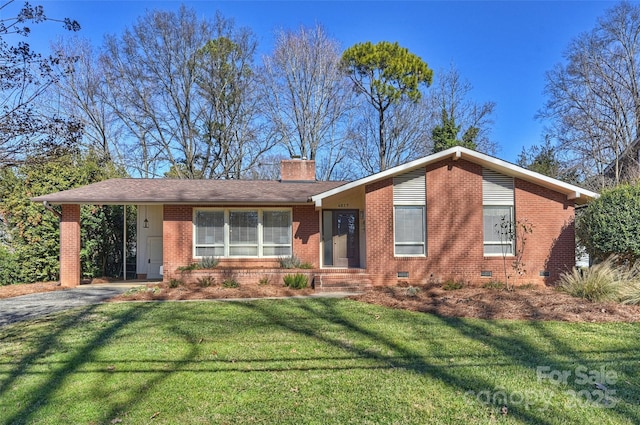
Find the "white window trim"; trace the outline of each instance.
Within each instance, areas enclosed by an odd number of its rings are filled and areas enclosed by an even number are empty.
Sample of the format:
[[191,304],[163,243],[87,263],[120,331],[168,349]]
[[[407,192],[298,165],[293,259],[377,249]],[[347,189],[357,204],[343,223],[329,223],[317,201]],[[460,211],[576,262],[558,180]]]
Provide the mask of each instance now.
[[[202,207],[193,209],[192,218],[192,258],[197,259],[201,259],[205,257],[196,255],[196,249],[199,247],[219,247],[219,244],[197,244],[196,235],[197,230],[196,221],[196,216],[199,211],[224,211],[224,225],[223,229],[224,235],[224,255],[216,257],[219,258],[279,258],[279,255],[263,255],[263,249],[265,245],[263,242],[263,211],[287,211],[289,214],[289,226],[291,239],[288,244],[267,244],[266,247],[288,247],[290,250],[290,255],[293,255],[293,213],[292,208],[279,208],[275,207],[265,208],[230,208]],[[230,216],[230,212],[242,212],[245,211],[256,211],[258,215],[257,235],[258,241],[258,255],[230,255],[230,225],[229,220]],[[232,247],[255,247],[255,244],[236,244]]]
[[[393,235],[394,253],[394,257],[401,257],[426,258],[427,254],[426,237],[426,205],[413,205],[393,204]],[[422,208],[423,227],[422,236],[422,244],[423,254],[398,254],[396,251],[396,247],[399,245],[410,246],[419,246],[420,244],[414,242],[408,243],[396,242],[396,208],[400,207],[417,208]]]
[[[515,245],[515,240],[510,241],[510,243],[505,243],[498,241],[487,241],[483,232],[483,255],[486,257],[514,257]],[[513,204],[484,204],[483,207],[483,230],[484,228],[484,207],[495,208],[503,208],[510,207],[510,220],[513,222],[515,215],[515,209]],[[511,253],[487,253],[484,249],[486,245],[502,246],[511,245]]]

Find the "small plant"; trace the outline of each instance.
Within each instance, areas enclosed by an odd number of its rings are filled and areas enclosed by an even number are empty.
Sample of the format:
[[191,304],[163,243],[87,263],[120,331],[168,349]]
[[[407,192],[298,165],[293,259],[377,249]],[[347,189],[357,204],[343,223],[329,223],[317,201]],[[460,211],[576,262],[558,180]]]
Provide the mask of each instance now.
[[212,269],[218,266],[219,262],[218,258],[214,256],[207,256],[202,258],[199,265],[201,269]]
[[171,278],[168,284],[169,288],[176,288],[179,286],[183,285],[183,281],[180,279]]
[[308,262],[304,262],[300,264],[298,268],[303,269],[311,269],[315,268],[314,265]]
[[461,280],[455,281],[452,279],[447,279],[449,280],[445,281],[442,287],[445,290],[456,290],[461,289],[465,286],[465,282]]
[[507,288],[507,285],[503,282],[495,280],[490,280],[492,281],[487,282],[482,285],[482,288],[488,289],[492,289],[503,290]]
[[228,278],[223,281],[222,286],[225,288],[237,288],[239,287],[239,283],[234,279],[232,278]]
[[308,287],[308,278],[305,274],[297,273],[295,274],[288,274],[283,277],[284,285],[292,289],[302,289]]
[[[527,218],[519,219],[514,222],[506,216],[502,216],[500,224],[495,224],[502,243],[502,255],[506,285],[506,289],[511,290],[516,286],[518,278],[526,274],[525,264],[523,261],[524,252],[527,239],[527,235],[533,233],[533,225]],[[507,243],[512,245],[514,259],[511,264],[513,274],[508,272],[506,259],[509,253],[506,247]]]
[[420,288],[411,286],[410,286],[406,288],[406,295],[410,297],[416,297],[420,291]]
[[265,276],[261,278],[258,283],[260,287],[261,286],[265,286],[270,285],[270,280],[268,276]]
[[177,271],[182,272],[189,272],[191,271],[200,269],[200,264],[196,262],[197,263],[192,263],[188,265],[184,266],[181,266],[177,268]]
[[209,275],[197,278],[197,282],[199,287],[205,288],[216,285],[215,284],[215,278],[210,275]]
[[289,256],[281,257],[279,259],[280,268],[289,269],[300,268],[300,267],[302,263],[300,259],[294,255]]
[[130,296],[135,295],[141,293],[149,293],[156,294],[160,292],[161,290],[159,287],[154,285],[155,286],[148,286],[150,287],[145,286],[135,287],[128,289],[124,294],[124,296]]

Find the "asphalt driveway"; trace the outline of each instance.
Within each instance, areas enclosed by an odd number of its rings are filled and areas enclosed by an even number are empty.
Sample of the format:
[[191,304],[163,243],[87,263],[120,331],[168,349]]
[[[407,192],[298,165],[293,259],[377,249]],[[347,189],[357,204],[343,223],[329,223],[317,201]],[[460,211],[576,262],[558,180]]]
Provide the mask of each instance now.
[[105,287],[91,286],[50,292],[38,293],[3,299],[0,299],[0,326],[2,326],[24,320],[32,319],[52,313],[76,307],[100,303],[110,298],[127,291],[130,287],[104,286]]

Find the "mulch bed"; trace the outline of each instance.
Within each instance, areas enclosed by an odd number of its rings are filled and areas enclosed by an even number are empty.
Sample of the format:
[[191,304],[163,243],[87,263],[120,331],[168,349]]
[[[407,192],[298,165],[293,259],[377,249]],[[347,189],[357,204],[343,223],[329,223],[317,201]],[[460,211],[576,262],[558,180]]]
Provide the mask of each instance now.
[[516,289],[512,291],[469,287],[455,290],[445,290],[440,287],[430,286],[418,287],[418,291],[404,287],[378,287],[361,295],[350,298],[360,301],[395,308],[430,313],[446,317],[460,317],[488,319],[549,320],[573,322],[640,322],[640,306],[623,305],[615,303],[594,303],[559,292],[552,288]]

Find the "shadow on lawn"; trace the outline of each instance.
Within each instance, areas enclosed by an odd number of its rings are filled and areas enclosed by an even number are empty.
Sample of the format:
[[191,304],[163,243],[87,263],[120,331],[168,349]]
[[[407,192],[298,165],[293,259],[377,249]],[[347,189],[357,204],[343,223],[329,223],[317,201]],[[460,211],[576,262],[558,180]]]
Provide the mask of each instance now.
[[[423,355],[400,338],[391,338],[376,330],[365,321],[359,322],[343,313],[343,308],[356,301],[318,299],[312,300],[238,302],[233,305],[246,309],[254,316],[261,316],[270,323],[337,348],[350,355],[319,360],[348,360],[354,357],[375,360],[376,365],[363,367],[373,369],[400,368],[431,377],[445,383],[461,395],[468,391],[496,391],[496,382],[492,379],[472,373],[464,374],[457,372],[458,365],[430,363]],[[534,378],[537,366],[545,366],[552,370],[574,370],[579,364],[595,370],[603,366],[631,376],[637,376],[636,366],[640,358],[640,352],[637,348],[614,352],[616,359],[624,361],[623,365],[590,360],[590,351],[578,352],[567,343],[564,337],[543,322],[487,321],[468,320],[427,315],[421,325],[436,324],[446,326],[454,334],[480,342],[499,354],[500,360],[484,357],[474,364],[466,363],[461,367],[476,368],[480,362],[485,367],[504,366],[504,357],[511,364],[530,370]],[[2,418],[5,423],[28,423],[51,396],[59,390],[67,377],[82,370],[84,365],[95,362],[93,354],[124,328],[136,321],[143,319],[161,304],[153,303],[133,303],[112,317],[105,328],[96,331],[51,373],[47,372],[47,379],[23,401],[20,409],[8,418]],[[185,330],[180,323],[186,319],[197,322],[208,318],[195,315],[193,310],[185,310],[184,315],[173,316],[171,322],[163,324],[168,330],[187,342],[188,349],[177,359],[159,359],[157,367],[127,372],[147,372],[146,379],[128,383],[134,389],[130,394],[143,394],[145,390],[157,386],[177,372],[193,370],[206,372],[233,371],[249,373],[275,370],[269,367],[247,370],[241,367],[215,366],[225,360],[197,360],[202,326],[197,332]],[[39,340],[38,345],[25,356],[16,360],[16,366],[0,384],[0,398],[9,392],[21,375],[28,374],[36,362],[61,345],[65,330],[91,320],[98,306],[88,306],[66,316],[57,323],[56,331]],[[620,403],[614,410],[618,418],[640,424],[640,414],[628,404],[638,404],[634,395],[637,389],[629,383],[620,382],[614,386],[618,392],[617,397],[622,397],[629,403]],[[118,402],[106,400],[105,389],[96,387],[90,397],[106,401],[103,419],[112,420],[143,401],[144,397],[130,397]],[[509,405],[509,416],[521,423],[548,424],[564,421],[550,421],[549,416],[534,408],[527,409],[520,405]],[[339,337],[347,332],[356,334],[385,349],[375,350],[352,344]],[[439,344],[438,348],[443,354],[448,351],[450,342],[434,338],[423,341],[427,344]],[[296,320],[290,317],[292,305],[299,309],[301,317],[310,317],[315,320]],[[318,326],[320,321],[345,332],[330,333]],[[534,336],[511,332],[517,327],[526,327]],[[577,392],[586,388],[570,380],[568,388]],[[497,410],[501,404],[491,403],[488,407]],[[389,309],[390,316],[404,313]],[[252,363],[260,359],[242,359]],[[618,355],[628,353],[624,360]],[[168,369],[161,364],[172,364]],[[544,347],[553,347],[553,355],[549,349]],[[90,372],[105,372],[101,369]]]
[[[381,354],[386,350],[373,351],[353,346],[340,339],[328,336],[303,320],[299,321],[287,319],[273,304],[249,303],[243,305],[283,328],[340,348],[357,356],[383,362],[393,368],[401,368],[432,377],[446,383],[461,393],[486,391],[496,393],[498,389],[496,383],[480,376],[455,374],[453,366],[430,364],[417,352],[402,344],[402,340],[391,339],[369,329],[345,317],[336,308],[335,301],[320,299],[313,303],[299,302],[298,307],[310,315],[343,328],[347,331],[357,333],[398,355]],[[584,366],[591,370],[597,370],[602,366],[621,372],[621,365],[589,361],[587,354],[577,352],[564,342],[562,337],[551,331],[541,322],[517,322],[499,321],[481,322],[435,316],[430,317],[465,337],[480,341],[508,358],[512,364],[530,369],[532,376],[537,376],[537,367],[548,367],[550,371],[574,371],[577,366]],[[537,408],[527,408],[519,403],[510,402],[508,393],[489,402],[487,407],[498,409],[504,404],[509,405],[508,414],[520,421],[533,424],[553,424]],[[531,344],[526,338],[508,331],[518,324],[532,328],[545,343],[553,347],[555,355],[551,357],[548,352]],[[628,382],[618,382],[616,386],[616,399],[622,399],[631,404],[637,404],[634,394],[636,389]],[[615,406],[615,414],[634,423],[640,423],[640,416],[637,410],[631,410],[625,402]],[[624,360],[628,365],[624,371],[626,376],[636,376],[635,372],[627,369],[640,360],[639,351],[629,349],[630,356]],[[578,385],[573,374],[567,381],[568,389],[578,394],[585,389],[596,390],[595,386]],[[490,360],[485,362],[486,367],[492,367]]]
[[[61,363],[62,367],[49,374],[49,378],[30,393],[28,398],[21,402],[21,407],[13,416],[2,419],[8,424],[22,424],[29,423],[32,417],[38,410],[40,406],[46,404],[49,397],[61,387],[67,377],[82,367],[85,363],[92,362],[92,353],[103,345],[107,344],[110,338],[129,324],[141,318],[146,312],[155,307],[154,303],[143,305],[133,305],[121,314],[116,316],[111,324],[95,334],[76,350],[73,356]],[[62,347],[61,338],[67,329],[92,319],[93,315],[99,307],[97,304],[77,309],[75,313],[67,315],[58,325],[57,332],[52,332],[40,340],[38,346],[24,357],[16,360],[17,365],[0,385],[0,398],[9,391],[16,380],[29,371],[39,359],[46,356],[53,348]],[[112,410],[119,410],[122,406],[115,405]]]

